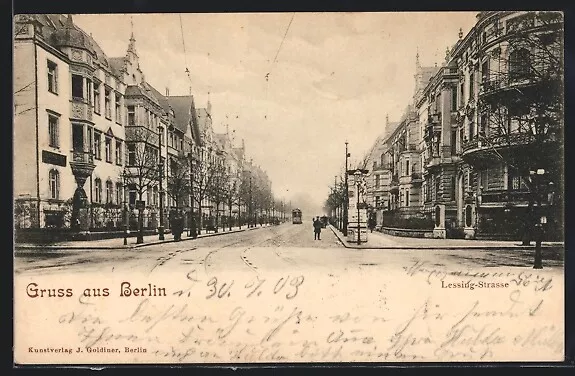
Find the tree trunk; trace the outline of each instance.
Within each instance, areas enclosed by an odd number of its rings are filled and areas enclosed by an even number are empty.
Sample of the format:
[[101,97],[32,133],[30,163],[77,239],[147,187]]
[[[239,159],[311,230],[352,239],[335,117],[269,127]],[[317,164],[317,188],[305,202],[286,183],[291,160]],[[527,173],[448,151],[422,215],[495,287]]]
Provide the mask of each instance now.
[[215,233],[219,232],[218,231],[219,225],[219,203],[215,203],[216,208],[215,225]]
[[[143,237],[143,210],[139,206],[138,211],[138,232],[136,244],[141,244],[144,242]],[[142,197],[143,193],[141,190],[139,193],[139,201],[142,201]]]
[[241,202],[238,197],[238,224],[240,231],[241,229],[242,224],[241,213]]
[[229,211],[229,220],[228,218],[229,226],[229,231],[232,231],[232,202],[230,199],[228,207]]
[[524,246],[528,246],[531,244],[531,240],[532,234],[531,234],[533,206],[533,197],[532,199],[533,192],[532,194],[531,192],[529,201],[526,215],[524,219],[524,227],[522,239],[522,245]]
[[197,227],[197,234],[200,235],[202,235],[201,234],[203,223],[202,209],[201,200],[202,202],[201,197],[198,201],[198,209],[197,214],[198,212],[199,223]]

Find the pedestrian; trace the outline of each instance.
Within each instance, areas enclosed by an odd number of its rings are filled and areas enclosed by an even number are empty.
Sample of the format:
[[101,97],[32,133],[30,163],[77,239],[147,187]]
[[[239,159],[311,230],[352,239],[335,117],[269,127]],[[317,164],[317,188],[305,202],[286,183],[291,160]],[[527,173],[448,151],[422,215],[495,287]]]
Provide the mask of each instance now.
[[322,225],[320,220],[319,216],[315,218],[313,222],[314,232],[314,240],[321,240],[320,237]]
[[368,223],[370,230],[371,234],[376,226],[376,222],[374,217],[372,216],[370,216]]

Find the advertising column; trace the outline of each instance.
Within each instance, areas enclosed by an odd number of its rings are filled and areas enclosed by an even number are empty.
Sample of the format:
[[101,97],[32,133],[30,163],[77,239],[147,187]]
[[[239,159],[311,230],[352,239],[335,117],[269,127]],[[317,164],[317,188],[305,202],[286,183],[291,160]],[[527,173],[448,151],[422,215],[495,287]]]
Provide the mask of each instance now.
[[348,192],[349,196],[348,217],[348,232],[347,241],[351,243],[361,244],[367,242],[367,206],[365,202],[365,192],[366,194],[365,180],[366,170],[359,169],[348,171],[350,184]]

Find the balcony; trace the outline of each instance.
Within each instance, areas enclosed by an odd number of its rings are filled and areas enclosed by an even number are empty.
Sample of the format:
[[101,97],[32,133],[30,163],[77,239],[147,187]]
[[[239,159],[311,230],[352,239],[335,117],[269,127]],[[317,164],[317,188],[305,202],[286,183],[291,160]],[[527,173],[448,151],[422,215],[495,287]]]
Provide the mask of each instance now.
[[159,134],[154,130],[144,126],[127,126],[125,130],[126,138],[127,141],[145,142],[154,145],[158,145],[159,141]]
[[504,154],[508,151],[510,152],[522,146],[530,145],[533,141],[533,135],[529,133],[514,133],[506,135],[479,136],[467,141],[462,144],[462,151],[461,158],[467,162],[472,162],[481,159],[490,160],[496,157],[496,153]]
[[72,161],[70,162],[83,163],[92,164],[94,161],[94,157],[92,153],[89,151],[76,150],[72,151]]
[[[530,97],[539,86],[542,80],[537,77],[549,69],[548,67],[539,67],[536,72],[530,71],[526,72],[504,73],[497,74],[493,76],[485,78],[481,83],[479,93],[479,98],[485,101],[493,100],[494,101],[512,101],[523,100]],[[554,80],[552,76],[545,80]]]
[[481,196],[481,203],[493,206],[494,203],[497,207],[499,204],[528,202],[531,194],[529,191],[519,191],[497,190],[492,191],[484,191]]
[[82,98],[78,98],[74,97],[70,102],[70,117],[74,120],[78,120],[83,121],[92,122],[93,118],[93,114],[92,105],[88,103]]
[[423,177],[421,172],[415,172],[411,174],[411,183],[414,184],[421,184],[423,181]]

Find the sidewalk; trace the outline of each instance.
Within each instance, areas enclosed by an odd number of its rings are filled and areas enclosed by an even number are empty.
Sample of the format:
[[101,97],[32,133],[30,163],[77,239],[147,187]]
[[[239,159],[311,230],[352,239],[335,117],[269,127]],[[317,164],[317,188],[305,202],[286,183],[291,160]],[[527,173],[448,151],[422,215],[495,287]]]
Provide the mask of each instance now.
[[[354,249],[508,249],[512,249],[516,250],[521,249],[535,249],[534,242],[529,246],[523,246],[520,241],[493,241],[454,239],[413,238],[407,237],[401,237],[384,234],[376,231],[367,233],[368,242],[358,245],[352,242],[348,242],[341,232],[331,225],[329,227],[339,240],[344,247]],[[564,248],[564,242],[542,242],[542,248]]]
[[[72,241],[47,244],[16,243],[14,247],[17,250],[103,250],[126,249],[130,249],[166,243],[175,242],[173,234],[165,234],[165,240],[158,240],[159,235],[157,234],[144,236],[144,242],[140,244],[136,243],[137,238],[132,234],[127,239],[127,245],[124,245],[124,238],[119,238],[85,241]],[[204,230],[195,238],[198,239],[247,231],[261,228],[260,226],[249,228],[244,225],[240,230],[237,226],[232,228],[232,231],[219,229],[217,233],[213,232],[208,233]],[[194,238],[188,236],[187,230],[182,233],[181,241],[194,240]],[[265,225],[262,227],[268,227],[272,225]]]

